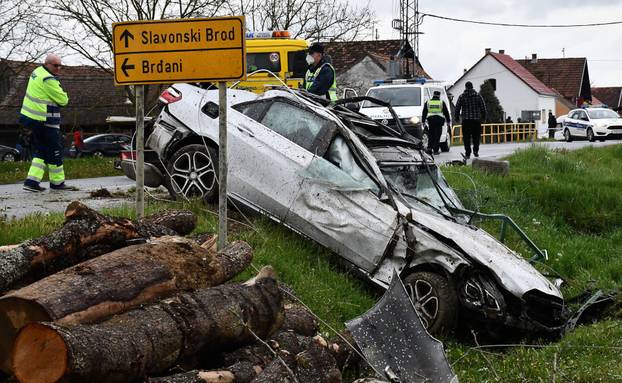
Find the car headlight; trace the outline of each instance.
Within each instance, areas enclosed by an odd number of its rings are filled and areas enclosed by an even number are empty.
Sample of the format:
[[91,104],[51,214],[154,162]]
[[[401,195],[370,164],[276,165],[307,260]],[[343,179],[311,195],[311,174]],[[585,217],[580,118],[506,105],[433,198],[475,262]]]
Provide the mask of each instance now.
[[607,124],[605,123],[598,123],[594,126],[596,126],[596,128],[606,128],[607,126]]
[[418,124],[420,122],[420,118],[416,116],[414,116],[410,118],[410,122],[413,124]]

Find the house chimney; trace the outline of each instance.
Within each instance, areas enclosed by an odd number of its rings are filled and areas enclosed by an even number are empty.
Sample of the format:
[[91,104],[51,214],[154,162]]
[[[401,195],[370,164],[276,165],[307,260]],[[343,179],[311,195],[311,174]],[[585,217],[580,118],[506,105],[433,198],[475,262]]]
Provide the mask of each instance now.
[[532,54],[531,62],[532,64],[536,64],[538,61],[537,54],[535,53]]
[[491,52],[491,48],[485,48],[485,54],[489,54]]
[[505,54],[505,50],[504,49],[500,49],[499,52],[499,54]]

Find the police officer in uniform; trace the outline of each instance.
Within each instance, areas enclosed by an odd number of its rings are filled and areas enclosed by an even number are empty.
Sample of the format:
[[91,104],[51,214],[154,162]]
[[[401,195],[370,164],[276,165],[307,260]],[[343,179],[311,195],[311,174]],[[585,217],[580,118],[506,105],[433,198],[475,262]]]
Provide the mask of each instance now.
[[41,192],[46,189],[39,185],[47,169],[49,173],[50,188],[57,190],[72,189],[64,184],[65,178],[63,164],[63,152],[64,140],[60,127],[60,108],[68,104],[68,94],[63,90],[57,77],[62,66],[60,57],[51,53],[46,58],[44,64],[33,71],[30,77],[20,114],[20,124],[32,131],[32,143],[34,150],[32,162],[26,179],[24,183],[24,189],[33,192]]
[[305,78],[303,86],[309,92],[320,96],[324,96],[332,102],[337,101],[337,94],[336,73],[334,67],[324,58],[324,47],[318,43],[313,43],[309,49],[306,60],[309,65]]
[[440,100],[441,95],[440,91],[434,91],[433,98],[425,103],[422,115],[422,120],[427,121],[429,129],[428,142],[428,153],[439,154],[439,145],[440,137],[442,133],[442,128],[446,122],[449,127],[450,121],[450,115],[447,106],[444,101]]

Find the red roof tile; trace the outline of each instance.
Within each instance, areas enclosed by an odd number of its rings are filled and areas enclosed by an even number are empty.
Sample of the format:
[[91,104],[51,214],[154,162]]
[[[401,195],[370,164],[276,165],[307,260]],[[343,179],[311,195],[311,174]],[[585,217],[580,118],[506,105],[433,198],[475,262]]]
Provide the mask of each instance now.
[[[351,41],[345,42],[337,41],[324,43],[325,49],[325,53],[331,57],[331,62],[338,74],[346,72],[363,59],[368,56],[386,68],[386,64],[391,56],[396,56],[402,45],[402,40],[370,40],[368,41]],[[431,78],[424,70],[419,62],[417,62],[416,76]]]
[[550,88],[554,88],[565,97],[569,99],[578,99],[581,95],[581,89],[586,62],[586,58],[565,58],[543,59],[538,58],[535,62],[530,59],[526,59],[516,60],[536,77]]
[[493,57],[524,82],[535,91],[540,94],[555,96],[556,92],[548,87],[509,55],[491,52],[488,54]]
[[622,93],[622,87],[598,87],[596,88],[591,88],[593,97],[596,97],[609,107],[616,108],[622,106],[622,99],[621,101]]

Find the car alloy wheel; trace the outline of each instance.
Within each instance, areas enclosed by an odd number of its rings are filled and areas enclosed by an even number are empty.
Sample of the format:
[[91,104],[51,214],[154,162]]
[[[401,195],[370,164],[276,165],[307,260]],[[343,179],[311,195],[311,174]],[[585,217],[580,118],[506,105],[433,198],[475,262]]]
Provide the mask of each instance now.
[[8,162],[15,162],[16,160],[16,156],[12,153],[8,153],[3,156],[3,161]]
[[566,142],[570,142],[572,141],[572,137],[570,133],[569,129],[565,129],[564,132],[564,137]]
[[218,191],[217,174],[216,175],[217,163],[217,154],[215,150],[211,148],[206,148],[202,145],[194,144],[182,148],[174,154],[169,163],[170,184],[169,189],[174,197],[195,198],[202,198],[208,202],[212,202],[216,199]]
[[456,326],[457,316],[459,309],[459,303],[454,290],[446,277],[433,272],[422,271],[412,273],[403,280],[408,294],[423,324],[431,334],[442,335],[451,332]]
[[103,153],[100,151],[95,151],[93,154],[94,157],[101,158],[103,157]]
[[586,133],[587,138],[589,142],[593,142],[595,141],[595,137],[592,129],[590,128],[589,127]]

